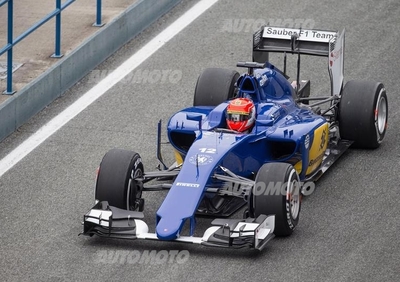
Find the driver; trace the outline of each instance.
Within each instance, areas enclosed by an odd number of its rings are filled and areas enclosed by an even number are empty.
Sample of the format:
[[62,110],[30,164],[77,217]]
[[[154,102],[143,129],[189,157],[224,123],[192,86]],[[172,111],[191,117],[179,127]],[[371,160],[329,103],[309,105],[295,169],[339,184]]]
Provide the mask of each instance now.
[[229,102],[227,109],[226,120],[228,128],[241,133],[250,131],[255,121],[255,108],[254,104],[250,99],[246,98],[237,98]]

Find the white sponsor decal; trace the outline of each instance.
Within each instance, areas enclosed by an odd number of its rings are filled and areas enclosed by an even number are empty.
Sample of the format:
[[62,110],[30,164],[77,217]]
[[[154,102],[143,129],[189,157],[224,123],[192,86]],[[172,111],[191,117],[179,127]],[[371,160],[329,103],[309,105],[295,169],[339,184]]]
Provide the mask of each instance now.
[[297,29],[286,28],[266,27],[264,30],[263,38],[268,38],[283,39],[290,40],[292,35],[297,35],[300,37],[297,39],[304,41],[323,42],[327,43],[331,40],[336,37],[337,33],[335,32],[326,31]]
[[199,151],[203,153],[215,154],[216,153],[216,149],[214,148],[199,148]]
[[306,149],[310,148],[309,147],[310,141],[310,136],[307,134],[305,138],[304,144]]
[[259,82],[261,88],[268,80],[267,76],[264,74],[263,76],[262,74],[260,81]]
[[193,156],[192,155],[189,159],[189,162],[196,165],[205,165],[209,164],[213,162],[213,157],[209,155],[203,154],[198,154]]
[[178,186],[188,187],[199,188],[200,186],[201,185],[194,183],[189,183],[179,182],[175,185]]

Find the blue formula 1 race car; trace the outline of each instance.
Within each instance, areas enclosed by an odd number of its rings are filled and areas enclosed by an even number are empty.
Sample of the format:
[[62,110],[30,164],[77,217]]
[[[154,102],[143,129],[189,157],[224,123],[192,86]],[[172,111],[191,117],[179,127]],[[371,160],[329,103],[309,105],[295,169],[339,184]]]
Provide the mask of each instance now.
[[[247,68],[246,73],[239,76],[239,72],[216,68],[207,69],[199,76],[195,90],[193,106],[177,112],[170,118],[167,128],[169,141],[174,150],[176,162],[169,167],[164,164],[161,154],[161,121],[158,128],[158,148],[157,153],[160,164],[158,171],[145,172],[139,153],[120,149],[114,149],[106,153],[100,164],[95,190],[95,205],[84,217],[82,235],[118,238],[160,240],[200,244],[205,246],[262,249],[272,237],[290,235],[298,224],[301,208],[301,198],[318,178],[351,146],[361,148],[378,148],[386,133],[388,114],[388,102],[385,89],[382,83],[367,81],[350,81],[343,85],[344,32],[279,28],[266,26],[253,35],[253,62],[241,62],[236,66]],[[324,96],[316,95],[310,96],[310,80],[299,80],[301,55],[313,55],[327,58],[332,92]],[[168,189],[168,193],[156,213],[155,231],[150,231],[144,220],[142,191],[158,191]],[[297,56],[297,78],[291,83],[286,74],[286,58],[287,54]],[[203,216],[215,218],[207,230],[195,233],[196,218]],[[284,57],[284,67],[283,72],[269,63],[269,53],[280,52]],[[244,210],[243,216],[232,218],[240,210]]]

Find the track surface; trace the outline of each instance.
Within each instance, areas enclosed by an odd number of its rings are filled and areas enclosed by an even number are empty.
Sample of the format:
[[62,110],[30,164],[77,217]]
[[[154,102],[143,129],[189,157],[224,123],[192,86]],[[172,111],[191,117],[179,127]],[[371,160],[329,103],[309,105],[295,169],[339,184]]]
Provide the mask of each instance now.
[[[400,37],[400,4],[397,0],[375,1],[371,0],[337,1],[306,0],[301,5],[289,0],[276,1],[264,0],[242,1],[221,0],[138,68],[142,71],[169,70],[180,72],[183,76],[176,84],[169,81],[150,83],[126,81],[119,83],[0,178],[0,227],[0,270],[3,281],[400,281],[400,246],[398,242],[400,227],[400,217],[398,212],[400,140],[398,125],[400,108],[398,71],[400,67],[396,46]],[[238,60],[251,60],[252,28],[240,27],[229,32],[229,22],[253,20],[275,21],[281,19],[311,19],[317,29],[346,29],[345,79],[371,79],[381,81],[386,85],[390,104],[389,127],[384,144],[376,151],[350,150],[317,184],[317,190],[303,202],[300,224],[291,238],[273,240],[263,252],[210,249],[197,246],[158,242],[124,241],[79,237],[81,216],[92,206],[95,171],[104,153],[111,148],[118,147],[137,150],[142,156],[146,169],[151,170],[156,166],[155,151],[156,123],[160,117],[165,121],[175,110],[191,105],[196,79],[201,70],[207,67],[220,67],[233,68]],[[0,145],[0,158],[4,156],[32,133],[93,86],[93,73],[77,85]],[[112,70],[193,5],[197,1],[186,1],[100,66],[98,70]],[[157,265],[113,261],[113,251],[187,250],[191,254],[184,264],[168,263]],[[319,92],[327,89],[317,84],[324,81],[313,74],[327,74],[325,64],[304,64],[303,77],[311,77],[313,91]],[[148,193],[146,197],[146,219],[154,228],[154,214],[162,200],[161,194]],[[206,228],[209,221],[199,221],[198,229]],[[102,257],[106,252],[112,259]]]

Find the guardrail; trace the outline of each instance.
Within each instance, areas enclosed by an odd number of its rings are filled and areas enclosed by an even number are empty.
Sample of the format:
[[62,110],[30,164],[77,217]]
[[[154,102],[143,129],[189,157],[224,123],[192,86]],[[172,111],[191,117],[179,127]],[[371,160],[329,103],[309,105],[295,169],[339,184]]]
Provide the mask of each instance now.
[[[34,31],[54,17],[55,17],[55,53],[50,57],[56,58],[60,58],[64,55],[61,54],[61,11],[63,10],[76,1],[74,0],[67,0],[63,3],[59,0],[55,0],[55,9],[24,32],[15,38],[13,38],[13,0],[0,0],[0,8],[7,3],[7,44],[0,49],[0,56],[7,52],[7,87],[3,94],[11,95],[15,93],[12,88],[12,79],[13,51],[13,47],[29,35]],[[102,0],[97,0],[96,17],[96,22],[92,25],[100,27],[103,26],[101,19]]]
[[183,0],[135,0],[133,4],[117,17],[109,22],[97,32],[93,34],[86,40],[62,59],[56,62],[38,77],[34,79],[13,95],[0,104],[0,142],[16,130],[52,102],[63,94],[97,66],[121,47],[182,1]]

